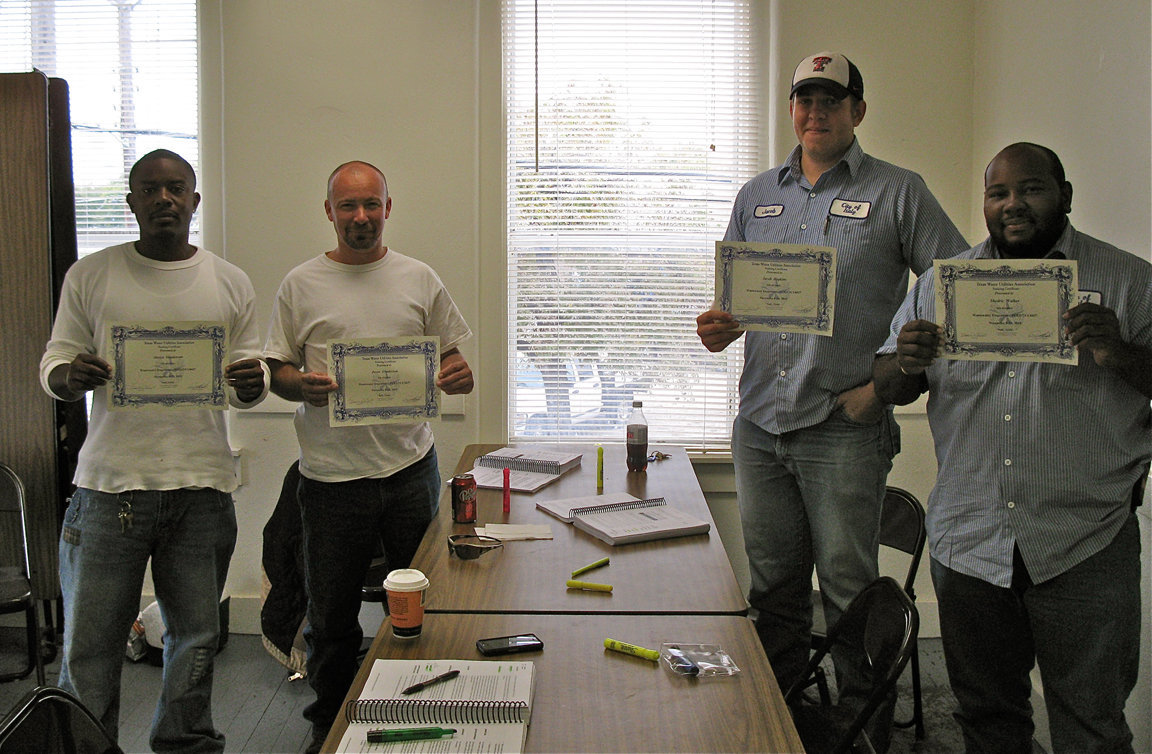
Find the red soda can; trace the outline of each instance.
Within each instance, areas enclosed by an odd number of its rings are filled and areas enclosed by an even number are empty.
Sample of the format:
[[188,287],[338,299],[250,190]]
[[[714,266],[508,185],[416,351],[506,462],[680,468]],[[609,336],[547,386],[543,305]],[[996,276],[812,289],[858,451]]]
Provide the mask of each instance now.
[[451,485],[451,493],[454,523],[475,523],[477,514],[476,505],[477,486],[473,474],[462,474],[453,477]]

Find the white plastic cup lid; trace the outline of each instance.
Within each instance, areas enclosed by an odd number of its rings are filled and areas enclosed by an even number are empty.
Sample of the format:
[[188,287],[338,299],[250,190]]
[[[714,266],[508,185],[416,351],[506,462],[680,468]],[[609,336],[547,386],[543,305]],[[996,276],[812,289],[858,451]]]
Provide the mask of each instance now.
[[383,585],[386,590],[402,592],[424,590],[430,585],[427,578],[421,571],[414,569],[397,569],[388,573]]

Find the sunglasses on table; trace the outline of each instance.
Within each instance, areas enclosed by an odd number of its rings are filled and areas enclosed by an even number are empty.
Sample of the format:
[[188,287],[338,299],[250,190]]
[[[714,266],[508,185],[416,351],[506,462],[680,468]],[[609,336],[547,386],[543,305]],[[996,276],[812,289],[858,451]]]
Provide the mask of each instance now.
[[447,544],[450,554],[454,554],[458,557],[465,560],[477,558],[484,553],[503,547],[503,541],[492,537],[476,535],[450,535],[447,539]]

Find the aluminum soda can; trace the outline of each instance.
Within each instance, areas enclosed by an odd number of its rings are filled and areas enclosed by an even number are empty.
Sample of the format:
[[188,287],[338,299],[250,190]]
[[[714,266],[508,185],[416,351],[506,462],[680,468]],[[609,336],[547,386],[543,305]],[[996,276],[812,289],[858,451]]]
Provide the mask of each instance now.
[[454,523],[475,523],[477,514],[476,505],[477,486],[473,474],[462,474],[453,477],[451,485],[451,493]]

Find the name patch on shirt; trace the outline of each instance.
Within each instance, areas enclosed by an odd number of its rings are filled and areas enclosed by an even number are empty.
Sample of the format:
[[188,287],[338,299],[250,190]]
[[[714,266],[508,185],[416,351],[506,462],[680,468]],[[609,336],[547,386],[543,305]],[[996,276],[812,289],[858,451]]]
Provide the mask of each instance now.
[[863,201],[851,201],[838,198],[833,200],[829,212],[830,215],[834,216],[861,219],[867,218],[870,212],[871,202]]
[[754,208],[754,218],[759,218],[776,217],[781,215],[784,209],[783,205],[777,204],[773,205],[760,205]]
[[1085,290],[1080,290],[1077,295],[1077,303],[1090,303],[1100,305],[1102,302],[1102,296],[1100,292]]

